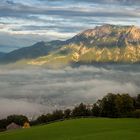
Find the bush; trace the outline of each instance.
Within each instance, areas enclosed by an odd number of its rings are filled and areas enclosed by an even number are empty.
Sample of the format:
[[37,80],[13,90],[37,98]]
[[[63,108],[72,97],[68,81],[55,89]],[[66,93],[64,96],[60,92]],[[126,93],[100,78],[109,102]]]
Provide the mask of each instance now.
[[134,111],[130,113],[130,117],[135,118],[140,118],[140,110],[135,110],[137,111]]
[[6,129],[6,127],[8,124],[6,119],[2,119],[1,121],[0,119],[0,131],[2,131]]

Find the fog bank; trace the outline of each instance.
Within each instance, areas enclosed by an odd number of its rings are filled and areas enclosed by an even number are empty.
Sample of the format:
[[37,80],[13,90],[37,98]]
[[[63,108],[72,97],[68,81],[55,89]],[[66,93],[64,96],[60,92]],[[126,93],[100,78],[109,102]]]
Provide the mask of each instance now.
[[67,67],[60,69],[50,69],[39,67],[12,68],[10,67],[0,66],[0,117],[4,117],[11,114],[24,114],[29,116],[33,116],[49,112],[56,109],[62,109],[71,107],[81,102],[90,103],[94,103],[97,99],[102,98],[105,94],[110,93],[128,93],[133,96],[139,93],[140,89],[140,65],[106,65],[104,66],[83,66],[72,68],[74,67]]

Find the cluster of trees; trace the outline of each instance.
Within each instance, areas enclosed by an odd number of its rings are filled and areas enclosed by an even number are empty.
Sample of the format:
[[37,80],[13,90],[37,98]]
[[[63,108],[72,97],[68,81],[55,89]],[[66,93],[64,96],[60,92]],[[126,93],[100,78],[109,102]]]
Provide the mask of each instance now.
[[57,110],[50,114],[42,115],[37,118],[38,119],[31,123],[34,124],[36,124],[47,123],[58,120],[69,119],[67,118],[85,117],[108,117],[112,118],[129,117],[140,118],[140,94],[136,97],[131,97],[130,95],[126,94],[111,94],[111,93],[109,94],[102,98],[104,99],[99,100],[94,104],[92,106],[88,106],[82,103],[71,110],[69,109],[63,110],[65,111],[59,110]]
[[93,106],[93,107],[92,111],[94,116],[109,117],[115,118],[118,117],[129,117],[127,116],[136,109],[135,104],[136,101],[131,97],[127,94],[121,94],[123,95],[117,94],[118,95],[113,94],[109,94],[102,99],[103,100],[98,100]]
[[6,129],[7,125],[11,124],[13,122],[21,126],[24,126],[22,125],[26,122],[29,122],[28,118],[26,116],[22,115],[11,115],[9,116],[5,119],[0,120],[0,131],[2,131]]
[[[113,118],[126,117],[131,117],[140,118],[140,94],[136,97],[131,97],[130,95],[126,94],[111,94],[111,93],[107,95],[100,100],[99,100],[94,104],[91,106],[86,105],[82,103],[74,108],[75,109],[58,110],[54,111],[54,112],[39,116],[36,120],[34,120],[30,121],[30,124],[33,125],[48,123],[53,122],[58,120],[62,120],[71,118],[84,117],[109,117]],[[25,123],[23,122],[28,122],[28,118],[26,116],[20,115],[11,115],[13,116],[8,116],[7,119],[0,120],[0,128],[1,130],[6,128],[6,126],[12,122],[14,122],[22,126]]]

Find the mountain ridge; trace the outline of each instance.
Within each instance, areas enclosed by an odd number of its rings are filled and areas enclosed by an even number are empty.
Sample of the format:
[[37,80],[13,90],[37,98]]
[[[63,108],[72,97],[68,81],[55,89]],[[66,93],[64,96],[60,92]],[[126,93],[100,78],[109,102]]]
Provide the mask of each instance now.
[[84,31],[65,41],[61,41],[57,40],[48,42],[39,42],[35,44],[32,46],[23,48],[16,50],[13,51],[4,55],[3,59],[1,58],[0,60],[4,62],[14,62],[19,61],[23,59],[27,59],[30,60],[26,63],[28,64],[39,65],[43,65],[48,63],[72,63],[83,62],[87,63],[102,62],[129,63],[136,63],[140,61],[140,28],[137,27],[133,25],[131,26],[126,26],[116,25],[106,24],[102,26],[98,26],[93,29],[89,29]]

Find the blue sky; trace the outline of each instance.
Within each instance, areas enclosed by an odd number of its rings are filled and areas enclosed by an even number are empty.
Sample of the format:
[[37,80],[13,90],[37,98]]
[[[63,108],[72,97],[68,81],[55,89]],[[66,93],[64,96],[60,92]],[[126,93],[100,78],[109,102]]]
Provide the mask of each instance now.
[[98,25],[106,24],[107,23],[112,24],[129,25],[133,25],[140,26],[140,0],[0,0],[0,52],[2,51],[6,52],[22,47],[31,45],[39,41],[47,41],[52,40],[59,39],[63,40],[69,38],[82,31],[89,28],[93,28]]

